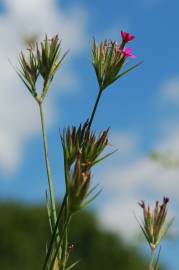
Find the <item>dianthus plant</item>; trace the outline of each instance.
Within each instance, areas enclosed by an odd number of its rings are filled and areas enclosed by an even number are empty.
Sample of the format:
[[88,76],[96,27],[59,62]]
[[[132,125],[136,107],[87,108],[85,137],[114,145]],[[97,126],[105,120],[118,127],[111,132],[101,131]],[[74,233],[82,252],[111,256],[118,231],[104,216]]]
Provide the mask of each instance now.
[[[112,152],[105,154],[103,152],[109,145],[108,135],[109,129],[102,130],[98,135],[92,130],[92,126],[98,105],[101,98],[106,89],[119,79],[137,67],[139,63],[127,68],[128,60],[137,58],[132,52],[132,49],[126,46],[134,39],[134,36],[121,30],[121,41],[104,40],[98,44],[94,38],[91,45],[91,62],[95,72],[98,84],[98,89],[96,99],[91,114],[85,121],[78,126],[67,127],[63,129],[60,127],[61,132],[59,136],[63,152],[64,174],[65,192],[60,204],[60,202],[56,202],[50,163],[48,155],[48,147],[44,115],[44,103],[54,77],[61,66],[68,52],[62,53],[61,45],[61,41],[57,35],[51,38],[45,36],[44,40],[40,43],[35,42],[29,45],[26,52],[21,52],[19,56],[19,62],[20,66],[17,71],[19,76],[34,99],[39,109],[41,123],[44,152],[48,184],[48,191],[46,191],[46,201],[50,233],[50,239],[47,239],[47,245],[44,249],[44,262],[42,266],[42,270],[69,270],[78,264],[78,261],[69,264],[69,258],[70,252],[73,247],[68,240],[69,226],[74,214],[84,208],[96,198],[100,192],[92,183],[91,174],[94,167],[108,157]],[[39,79],[43,81],[42,89],[38,89],[37,83]],[[57,203],[61,206],[57,208]]]

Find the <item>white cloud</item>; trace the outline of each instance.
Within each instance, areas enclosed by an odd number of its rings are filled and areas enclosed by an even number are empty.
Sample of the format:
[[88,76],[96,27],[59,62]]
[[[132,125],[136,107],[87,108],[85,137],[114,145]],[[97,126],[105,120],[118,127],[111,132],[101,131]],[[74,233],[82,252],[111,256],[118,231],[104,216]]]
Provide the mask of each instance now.
[[138,216],[140,214],[139,209],[139,207],[137,207],[137,203],[138,199],[127,197],[129,198],[120,198],[112,200],[109,204],[105,204],[101,207],[99,211],[100,219],[100,225],[106,228],[109,228],[117,233],[119,233],[125,240],[130,241],[134,236],[134,232],[138,233],[139,230],[138,225],[136,221],[134,213]]
[[87,16],[86,12],[82,9],[74,7],[69,10],[64,12],[60,7],[58,8],[55,0],[33,0],[29,1],[17,0],[13,1],[9,0],[6,0],[5,3],[7,7],[8,13],[6,17],[8,21],[7,23],[14,23],[10,26],[17,29],[13,32],[17,33],[22,34],[32,34],[36,33],[43,37],[45,32],[52,36],[55,33],[59,33],[63,40],[64,47],[73,49],[71,51],[80,51],[84,46],[86,39],[85,30],[86,16]]
[[[44,34],[52,35],[59,33],[63,40],[63,48],[71,48],[70,55],[74,55],[84,49],[84,45],[86,40],[86,14],[83,9],[73,7],[69,10],[64,11],[56,6],[56,0],[33,0],[29,1],[19,0],[4,0],[3,2],[7,10],[0,15],[0,31],[1,35],[0,50],[0,57],[1,61],[0,68],[0,80],[1,84],[0,97],[0,166],[5,172],[11,172],[16,170],[22,159],[25,143],[33,136],[37,135],[40,130],[39,120],[36,113],[38,109],[30,96],[27,92],[9,63],[8,60],[9,58],[16,66],[18,53],[23,46],[22,41],[24,35],[37,34],[39,38],[43,38]],[[49,95],[45,110],[48,111],[48,126],[54,123],[56,112],[55,102],[53,100],[53,96]],[[75,71],[66,68],[64,72],[64,81],[62,76],[61,87],[70,87],[72,83],[76,83]]]
[[174,77],[167,81],[162,85],[160,94],[162,99],[163,100],[171,103],[174,104],[178,105],[179,103],[179,77]]
[[130,153],[135,151],[138,144],[138,141],[137,136],[132,135],[127,132],[113,132],[110,137],[110,142],[115,148],[119,149],[120,155],[126,155]]
[[[99,172],[97,178],[104,189],[107,199],[102,200],[100,204],[98,213],[103,225],[123,234],[121,235],[128,239],[136,235],[138,231],[137,223],[132,212],[139,213],[140,209],[137,205],[137,202],[143,199],[154,203],[157,199],[161,200],[163,196],[168,196],[172,199],[169,207],[171,213],[177,216],[177,210],[173,203],[178,199],[179,182],[178,177],[179,167],[163,167],[160,162],[154,161],[144,155],[142,155],[134,161],[124,165],[114,163],[112,166],[106,167],[104,172]],[[155,149],[165,154],[169,149],[174,157],[179,157],[179,144],[178,140],[179,136],[179,130],[174,130],[166,137],[158,140]]]

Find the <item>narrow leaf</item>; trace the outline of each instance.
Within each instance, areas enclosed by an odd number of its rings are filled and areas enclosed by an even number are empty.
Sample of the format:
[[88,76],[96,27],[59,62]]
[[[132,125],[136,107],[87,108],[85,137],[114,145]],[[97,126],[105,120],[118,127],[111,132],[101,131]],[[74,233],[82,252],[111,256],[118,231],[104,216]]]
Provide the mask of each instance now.
[[81,259],[77,261],[72,264],[68,267],[67,266],[66,270],[70,270],[76,266],[76,265],[80,263]]
[[92,198],[84,202],[80,207],[80,209],[82,209],[86,207],[88,205],[95,199],[96,199],[96,198],[102,191],[102,189],[100,189]]
[[99,159],[98,159],[92,164],[95,165],[103,160],[107,158],[119,150],[117,149],[107,154]]
[[50,229],[50,230],[52,234],[53,229],[52,228],[52,224],[51,213],[50,204],[49,203],[47,189],[45,195],[46,193],[46,205],[48,217]]

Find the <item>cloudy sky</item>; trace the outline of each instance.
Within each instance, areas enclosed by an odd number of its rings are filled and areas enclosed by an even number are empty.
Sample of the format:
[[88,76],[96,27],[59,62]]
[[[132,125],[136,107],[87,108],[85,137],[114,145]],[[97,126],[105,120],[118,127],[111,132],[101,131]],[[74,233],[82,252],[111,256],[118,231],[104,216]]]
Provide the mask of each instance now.
[[[13,199],[29,202],[44,200],[44,191],[47,185],[44,166],[38,109],[28,92],[18,78],[11,65],[17,66],[18,52],[24,49],[23,38],[33,34],[37,35],[40,40],[45,34],[52,35],[58,33],[62,37],[64,51],[70,47],[70,52],[63,66],[54,82],[45,105],[51,161],[55,185],[58,199],[63,188],[62,155],[59,142],[59,129],[70,124],[77,124],[88,117],[93,105],[97,92],[97,85],[95,76],[90,63],[90,41],[93,36],[98,40],[108,38],[120,40],[120,29],[133,33],[136,37],[131,45],[138,60],[144,60],[142,66],[121,80],[105,92],[95,119],[94,129],[99,130],[110,126],[111,130],[110,138],[111,144],[119,150],[114,156],[107,160],[94,171],[94,181],[100,184],[103,188],[103,192],[94,205],[102,224],[131,238],[137,232],[137,226],[133,213],[139,213],[137,202],[143,198],[151,203],[167,194],[171,199],[170,210],[170,216],[176,216],[174,231],[178,232],[179,224],[178,220],[179,192],[179,169],[175,166],[164,166],[148,158],[151,152],[158,151],[175,160],[179,160],[179,57],[178,12],[179,4],[177,0],[133,0],[119,1],[115,0],[107,1],[87,1],[73,0],[69,1],[41,0],[0,0],[0,32],[1,36],[0,47],[0,185],[0,196],[2,200]],[[178,269],[178,265],[174,261],[174,257],[170,257],[170,262],[174,262],[170,270]],[[164,260],[169,260],[169,254],[164,250]]]

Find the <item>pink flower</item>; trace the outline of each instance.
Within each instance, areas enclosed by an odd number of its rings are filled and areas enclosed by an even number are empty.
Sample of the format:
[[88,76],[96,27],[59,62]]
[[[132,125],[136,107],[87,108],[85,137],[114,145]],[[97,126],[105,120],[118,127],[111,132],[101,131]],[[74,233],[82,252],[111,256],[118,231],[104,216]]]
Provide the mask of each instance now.
[[132,54],[132,49],[131,48],[127,48],[121,52],[124,58],[131,57],[129,58],[135,59],[136,57],[136,56]]
[[123,40],[123,42],[127,43],[133,40],[135,37],[136,36],[132,35],[129,33],[122,31],[121,32],[121,36]]
[[137,58],[136,57],[136,56],[132,54],[132,49],[131,48],[127,48],[123,50],[120,48],[118,48],[117,52],[121,54],[122,54],[123,58],[125,59],[129,57],[133,59]]

